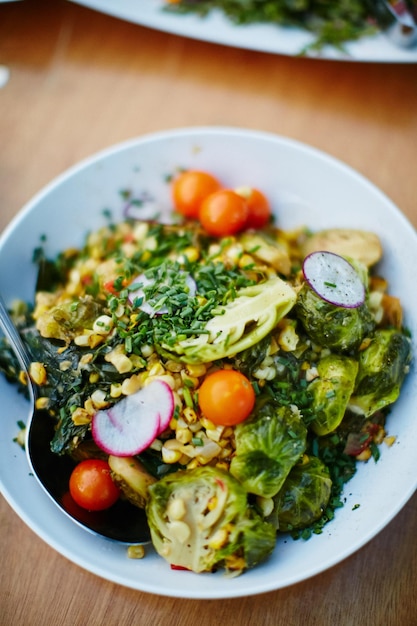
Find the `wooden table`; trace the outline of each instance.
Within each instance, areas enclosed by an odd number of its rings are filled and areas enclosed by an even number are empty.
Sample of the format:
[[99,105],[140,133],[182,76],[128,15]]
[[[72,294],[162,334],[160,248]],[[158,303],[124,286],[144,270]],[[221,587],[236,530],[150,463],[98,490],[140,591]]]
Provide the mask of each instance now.
[[[417,65],[385,65],[290,58],[230,48],[169,35],[112,18],[62,0],[25,1],[0,4],[0,63],[10,70],[10,79],[0,91],[0,229],[4,228],[23,204],[52,178],[82,158],[116,142],[153,131],[195,125],[231,125],[270,131],[309,143],[347,162],[382,188],[417,227]],[[4,499],[0,498],[0,626],[173,624],[208,626],[216,624],[310,626],[366,625],[385,626],[412,626],[417,624],[417,496],[413,497],[391,524],[360,551],[326,573],[281,591],[241,599],[200,601],[166,598],[133,591],[103,580],[83,570],[49,548],[15,514]]]

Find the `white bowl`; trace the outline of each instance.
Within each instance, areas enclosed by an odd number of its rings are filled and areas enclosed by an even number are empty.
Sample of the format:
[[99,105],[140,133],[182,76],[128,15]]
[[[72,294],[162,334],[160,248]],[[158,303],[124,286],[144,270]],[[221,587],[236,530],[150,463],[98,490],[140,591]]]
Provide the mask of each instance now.
[[[405,321],[415,339],[417,335],[417,292],[412,288],[417,258],[417,237],[412,227],[398,209],[374,186],[342,163],[305,145],[269,134],[229,128],[191,128],[145,136],[111,148],[77,165],[51,183],[26,205],[0,238],[0,290],[7,302],[17,298],[29,299],[33,297],[35,278],[32,254],[45,234],[47,255],[82,243],[86,232],[104,223],[103,210],[110,209],[114,219],[121,219],[124,205],[119,192],[128,188],[137,194],[145,192],[154,198],[161,211],[170,211],[170,201],[166,177],[179,167],[206,169],[216,175],[229,186],[254,185],[264,190],[271,200],[283,228],[305,224],[315,229],[340,226],[372,230],[380,236],[386,253],[380,269],[390,282],[392,292],[401,298],[405,312]],[[174,571],[149,548],[143,560],[128,560],[125,547],[93,535],[71,522],[46,496],[29,473],[25,455],[13,440],[17,432],[17,422],[27,415],[27,404],[11,385],[0,379],[2,437],[0,441],[0,476],[2,493],[19,516],[45,541],[60,553],[87,570],[113,582],[143,591],[169,596],[193,598],[220,598],[244,596],[281,588],[306,579],[335,565],[360,548],[382,530],[404,505],[416,489],[415,448],[417,425],[415,402],[416,375],[413,367],[388,421],[388,432],[398,438],[392,448],[382,445],[380,461],[363,464],[345,489],[346,502],[322,533],[307,540],[279,539],[273,556],[265,563],[235,579],[226,579],[223,573],[201,574]]]

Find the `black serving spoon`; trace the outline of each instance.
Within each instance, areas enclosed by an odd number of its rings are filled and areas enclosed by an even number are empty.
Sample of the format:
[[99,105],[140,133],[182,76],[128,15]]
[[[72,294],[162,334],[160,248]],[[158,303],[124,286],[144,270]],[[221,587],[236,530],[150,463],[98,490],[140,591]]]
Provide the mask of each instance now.
[[12,348],[27,379],[31,406],[26,425],[26,454],[31,470],[42,488],[64,513],[74,521],[91,532],[112,540],[128,544],[146,543],[150,541],[150,532],[144,510],[134,506],[125,500],[119,499],[117,503],[105,511],[91,512],[78,506],[71,498],[68,488],[70,476],[75,464],[68,456],[54,454],[49,446],[54,434],[54,424],[47,412],[36,409],[37,390],[28,373],[31,360],[29,353],[0,296],[0,326]]

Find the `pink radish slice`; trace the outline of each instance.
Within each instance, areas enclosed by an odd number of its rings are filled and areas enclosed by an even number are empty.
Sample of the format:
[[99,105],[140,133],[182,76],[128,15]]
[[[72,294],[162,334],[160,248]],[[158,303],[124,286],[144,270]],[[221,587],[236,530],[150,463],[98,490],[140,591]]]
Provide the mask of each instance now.
[[[138,308],[151,316],[166,314],[169,312],[167,307],[163,306],[160,308],[155,308],[147,302],[143,288],[154,284],[154,280],[148,278],[145,274],[141,274],[132,281],[132,286],[136,283],[141,285],[139,288],[130,292],[128,297],[132,305],[137,298],[141,298],[142,302]],[[195,295],[197,288],[196,284],[191,275],[187,274],[185,276],[185,284],[188,289],[188,292],[191,297]],[[185,271],[180,273],[185,274]]]
[[154,280],[147,278],[145,274],[141,274],[131,282],[133,284],[137,283],[142,285],[138,289],[130,292],[128,297],[132,305],[137,298],[142,298],[142,304],[140,304],[138,308],[150,315],[163,314],[168,313],[168,310],[166,306],[161,307],[160,309],[156,309],[147,302],[145,297],[144,288],[154,284]]
[[360,276],[354,267],[344,258],[334,253],[326,251],[317,251],[310,254],[304,259],[303,266],[303,273],[307,282],[320,298],[334,305],[346,308],[356,308],[362,305],[365,299],[365,287]]
[[137,392],[124,398],[110,408],[98,411],[92,418],[92,433],[94,441],[104,451],[115,456],[130,456],[138,454],[150,446],[155,439],[160,434],[167,428],[174,411],[174,397],[171,389],[164,381],[156,380]]

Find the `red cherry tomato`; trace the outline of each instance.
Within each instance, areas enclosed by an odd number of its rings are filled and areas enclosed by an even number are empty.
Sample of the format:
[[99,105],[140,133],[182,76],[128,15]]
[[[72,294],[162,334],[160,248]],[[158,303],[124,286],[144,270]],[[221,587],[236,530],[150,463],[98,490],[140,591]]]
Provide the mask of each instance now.
[[208,196],[203,202],[200,211],[199,218],[204,229],[211,235],[218,237],[229,236],[237,233],[244,228],[247,220],[249,211],[247,202],[243,197],[232,190],[226,189],[222,189]]
[[237,424],[245,420],[251,413],[255,403],[255,392],[249,380],[240,371],[221,369],[206,377],[200,387],[198,396],[199,406],[204,416],[215,424],[220,425],[229,426]]
[[220,184],[215,177],[208,173],[196,170],[190,170],[182,173],[173,180],[172,187],[172,193],[175,210],[186,217],[194,219],[198,218],[200,208],[203,201],[206,197],[220,188]]
[[74,469],[70,477],[69,486],[70,493],[74,501],[82,508],[92,511],[98,511],[106,509],[112,506],[118,499],[120,494],[120,490],[112,480],[110,468],[106,461],[99,459],[88,459],[79,463]]
[[246,228],[261,229],[270,221],[271,215],[271,208],[268,200],[264,194],[259,190],[255,188],[244,188],[241,190],[237,190],[237,193],[241,194],[245,199],[248,205],[249,212],[247,221],[245,225]]

